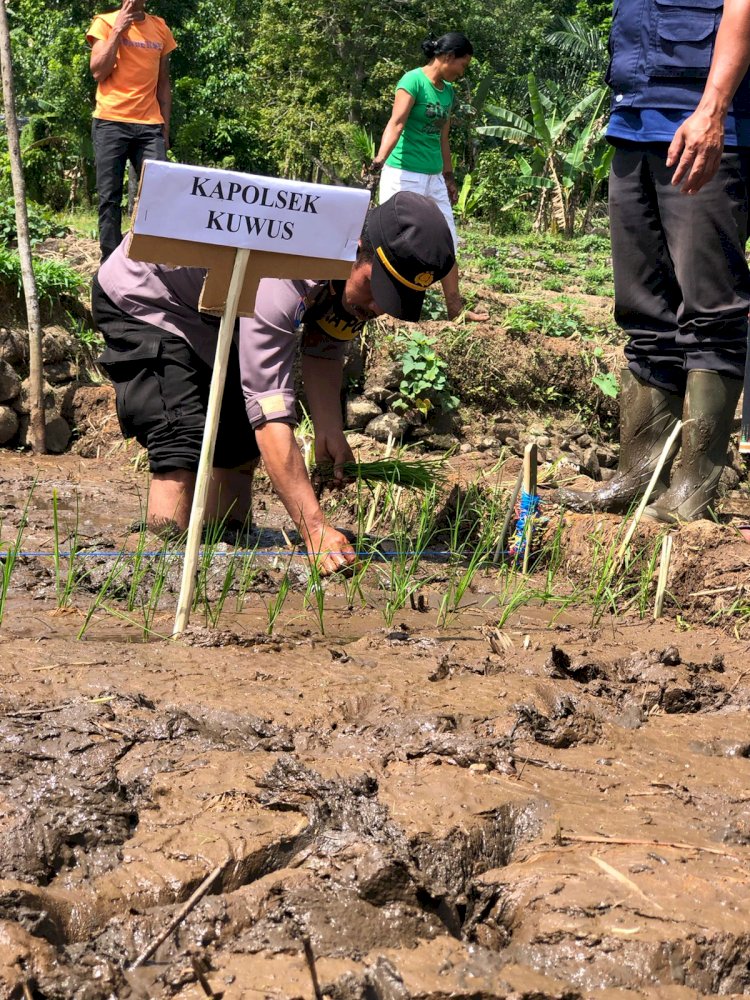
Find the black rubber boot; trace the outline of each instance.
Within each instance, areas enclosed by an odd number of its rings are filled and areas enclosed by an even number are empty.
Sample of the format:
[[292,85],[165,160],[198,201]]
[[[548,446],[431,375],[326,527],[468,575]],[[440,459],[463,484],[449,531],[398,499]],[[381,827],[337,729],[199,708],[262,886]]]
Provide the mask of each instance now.
[[682,442],[679,463],[674,470],[669,488],[657,501],[646,508],[646,516],[667,523],[677,523],[697,520],[703,516],[715,498],[721,474],[725,464],[735,411],[742,388],[742,380],[728,377],[711,371],[692,370],[688,374],[683,416]]
[[[643,494],[666,442],[682,410],[683,402],[682,395],[649,385],[627,369],[622,371],[620,403],[620,454],[616,475],[596,490],[588,492],[565,489],[559,490],[557,496],[560,503],[575,511],[606,511],[618,513],[627,511]],[[655,489],[657,496],[667,488],[670,463],[668,460]]]

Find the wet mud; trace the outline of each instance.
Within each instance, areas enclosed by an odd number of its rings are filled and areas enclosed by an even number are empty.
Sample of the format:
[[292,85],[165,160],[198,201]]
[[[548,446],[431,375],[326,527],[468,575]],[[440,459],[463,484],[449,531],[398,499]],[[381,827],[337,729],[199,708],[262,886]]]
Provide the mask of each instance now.
[[[439,571],[387,626],[372,607],[348,608],[343,584],[330,585],[330,621],[323,636],[297,592],[272,636],[266,634],[263,606],[279,580],[272,559],[254,581],[259,597],[256,611],[224,616],[217,626],[196,621],[178,641],[147,640],[124,619],[103,620],[77,641],[86,602],[62,612],[55,607],[55,578],[47,561],[31,556],[20,559],[0,634],[0,995],[13,1000],[104,1000],[108,998],[313,998],[320,995],[338,1000],[560,1000],[750,995],[750,640],[717,613],[718,603],[748,584],[747,551],[717,525],[700,525],[677,536],[670,585],[679,597],[666,619],[591,614],[587,608],[521,607],[499,628],[480,601],[494,586],[491,572],[476,580],[474,608],[438,629]],[[131,469],[52,459],[39,474],[82,498],[81,535],[91,548],[121,539],[139,515],[139,478]],[[573,517],[564,527],[562,550],[572,577],[586,573],[600,519]],[[2,538],[7,539],[30,481],[27,464],[10,462]],[[28,550],[51,544],[49,506],[41,492],[29,515]],[[151,958],[132,966],[179,914],[182,918]],[[104,559],[85,584],[93,595],[109,565]],[[207,893],[184,914],[185,902],[212,875]],[[153,627],[170,633],[171,600]]]

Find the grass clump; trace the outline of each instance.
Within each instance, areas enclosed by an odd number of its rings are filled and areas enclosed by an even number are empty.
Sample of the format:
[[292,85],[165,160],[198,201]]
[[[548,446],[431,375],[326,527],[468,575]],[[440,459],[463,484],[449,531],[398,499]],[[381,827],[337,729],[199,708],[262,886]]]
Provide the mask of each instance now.
[[[55,260],[38,258],[33,260],[33,268],[39,297],[41,301],[53,302],[62,298],[76,298],[81,290],[84,282],[82,277],[67,264]],[[23,289],[20,260],[18,254],[6,247],[0,246],[0,287],[4,285],[8,292],[21,299]]]

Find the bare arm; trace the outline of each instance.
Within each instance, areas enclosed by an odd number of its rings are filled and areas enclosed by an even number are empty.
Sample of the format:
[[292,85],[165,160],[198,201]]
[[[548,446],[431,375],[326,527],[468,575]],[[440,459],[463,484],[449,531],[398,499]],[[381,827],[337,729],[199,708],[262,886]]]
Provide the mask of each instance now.
[[677,131],[668,151],[667,166],[677,165],[671,182],[677,186],[682,185],[682,192],[689,194],[697,193],[715,174],[719,166],[724,145],[724,125],[727,111],[738,86],[750,65],[750,0],[725,0],[723,16],[717,35],[713,58],[703,95],[695,111]]
[[325,575],[342,568],[356,560],[354,550],[345,536],[328,524],[316,498],[299,448],[295,439],[292,427],[285,423],[270,421],[256,429],[256,440],[268,475],[285,508],[299,530],[311,558],[317,559],[320,572]]
[[453,171],[452,160],[449,137],[451,122],[449,118],[443,126],[441,130],[441,148],[443,160],[443,174],[451,203],[454,205],[458,198],[458,190]]
[[373,162],[373,167],[381,167],[395,147],[402,133],[415,102],[415,98],[405,90],[399,89],[396,93],[390,119],[384,130],[378,152]]
[[302,369],[305,388],[315,431],[316,461],[333,464],[335,479],[340,483],[343,479],[341,464],[355,460],[353,454],[344,434],[340,399],[343,371],[342,361],[302,355]]
[[123,6],[119,12],[111,31],[107,39],[94,41],[90,57],[90,70],[97,83],[105,81],[113,72],[121,39],[132,24],[144,19],[143,12],[134,9],[134,0],[124,0]]
[[164,122],[163,130],[166,147],[169,148],[169,130],[171,114],[172,100],[172,95],[169,65],[169,54],[160,59],[158,80],[157,81],[157,99]]

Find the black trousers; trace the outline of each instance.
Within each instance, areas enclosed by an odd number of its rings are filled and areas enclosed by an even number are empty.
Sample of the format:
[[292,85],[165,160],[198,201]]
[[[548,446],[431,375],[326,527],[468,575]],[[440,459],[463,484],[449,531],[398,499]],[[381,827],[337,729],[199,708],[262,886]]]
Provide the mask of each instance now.
[[750,180],[750,149],[725,151],[718,173],[697,195],[686,195],[671,184],[673,169],[666,166],[666,146],[627,146],[616,150],[610,175],[609,204],[615,290],[615,319],[629,337],[625,352],[631,370],[650,384],[683,393],[689,369],[711,370],[733,378],[743,378],[748,336],[748,307],[750,303],[750,273],[745,255],[748,232],[748,187]]
[[92,125],[92,137],[96,163],[97,185],[99,197],[99,234],[103,262],[122,241],[121,214],[125,167],[130,160],[139,178],[144,159],[166,160],[166,149],[162,126],[94,119]]
[[[110,300],[95,277],[92,284],[92,312],[98,328],[104,336],[106,347],[98,359],[114,385],[118,418],[124,437],[134,437],[148,450],[150,471],[160,473],[181,469],[197,471],[204,431],[212,371],[196,354],[186,340],[128,315]],[[230,351],[213,463],[215,468],[233,469],[258,458],[260,453],[247,415],[242,387],[237,349],[234,343]]]

